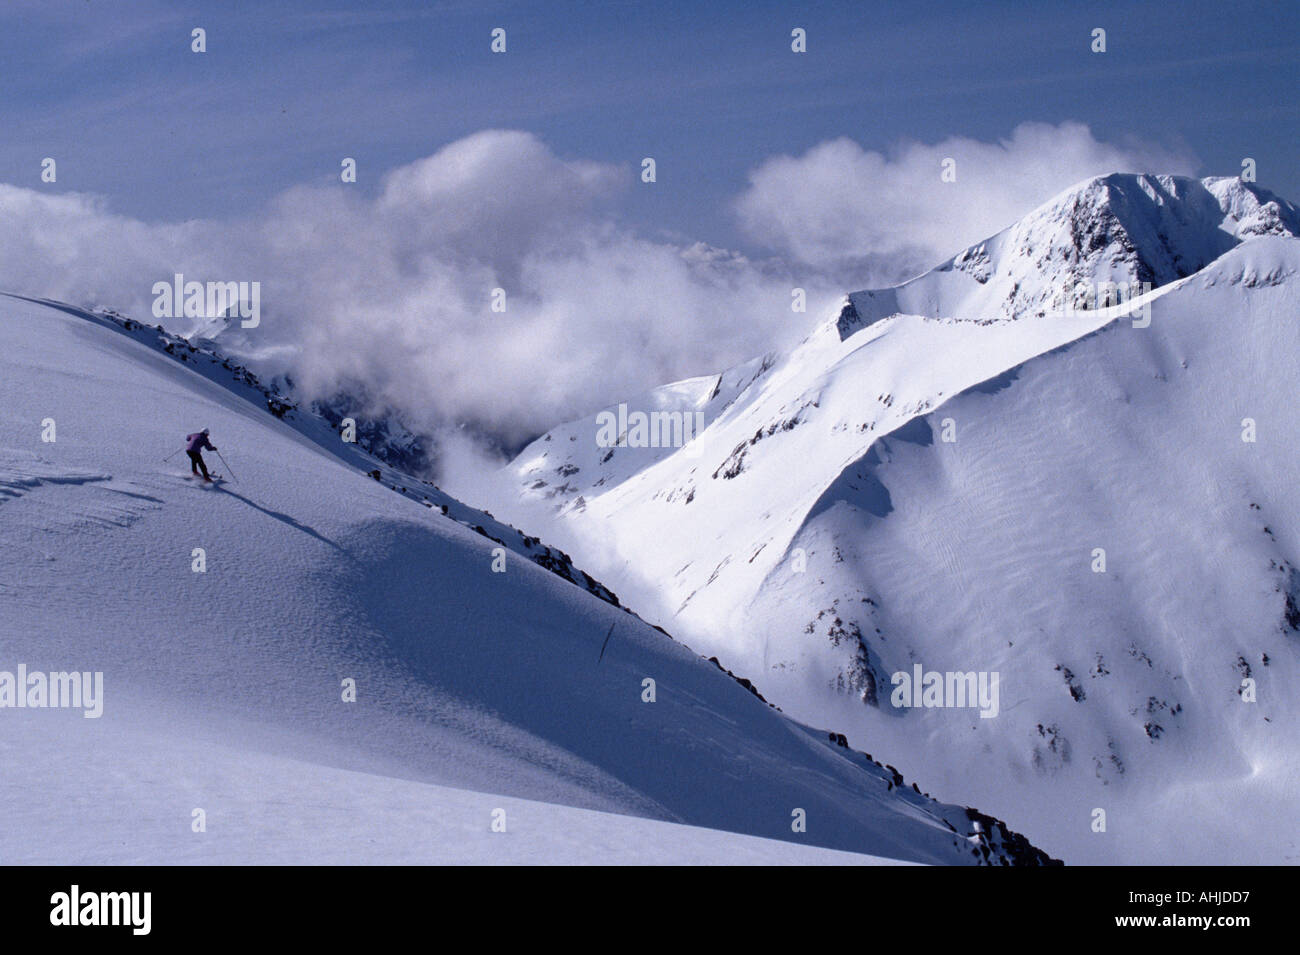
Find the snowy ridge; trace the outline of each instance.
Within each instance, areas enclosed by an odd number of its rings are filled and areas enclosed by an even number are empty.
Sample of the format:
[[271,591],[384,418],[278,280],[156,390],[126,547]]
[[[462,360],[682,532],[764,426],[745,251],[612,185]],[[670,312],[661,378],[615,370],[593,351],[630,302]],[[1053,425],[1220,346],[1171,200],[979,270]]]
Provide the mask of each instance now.
[[[969,248],[924,275],[895,288],[850,293],[836,316],[801,346],[799,359],[821,360],[813,356],[835,346],[819,340],[832,335],[842,340],[890,316],[906,315],[990,325],[999,322],[1061,316],[1068,306],[1076,312],[1076,325],[1065,327],[1051,347],[1070,340],[1091,326],[1078,312],[1097,307],[1096,288],[1110,282],[1127,307],[1140,306],[1146,283],[1157,289],[1194,273],[1243,241],[1260,236],[1300,235],[1300,209],[1262,188],[1236,179],[1116,174],[1089,180],[1067,190],[1004,231]],[[558,508],[585,503],[585,497],[616,486],[668,455],[672,449],[637,449],[635,454],[595,446],[598,413],[555,428],[529,445],[512,463],[512,469],[525,479],[525,497],[550,501]],[[628,408],[645,411],[703,412],[709,426],[780,360],[791,356],[767,355],[719,374],[673,383],[626,401]],[[1093,289],[1091,301],[1081,287]]]
[[[0,304],[0,601],[0,668],[104,673],[103,716],[37,708],[3,709],[6,772],[0,784],[10,823],[0,833],[0,855],[8,861],[337,861],[343,845],[350,861],[602,861],[601,840],[618,839],[624,860],[810,859],[813,845],[913,862],[987,864],[1043,863],[1051,860],[996,820],[904,787],[901,774],[848,747],[841,736],[794,723],[728,674],[618,607],[537,567],[540,550],[501,524],[387,469],[340,440],[325,422],[281,403],[218,354],[183,346],[133,322],[57,305],[10,299]],[[237,475],[218,488],[191,481],[182,465],[160,463],[183,433],[205,424]],[[730,856],[724,840],[685,825],[805,844],[786,853],[767,842],[740,842]],[[512,554],[499,574],[484,534],[508,541]],[[506,833],[489,829],[498,807],[506,811]],[[344,680],[355,681],[356,703],[342,701]],[[806,813],[807,833],[791,829],[794,811]],[[40,440],[46,419],[57,424],[57,440]],[[206,832],[190,829],[196,810],[206,813]],[[645,679],[655,680],[656,700],[644,703]]]

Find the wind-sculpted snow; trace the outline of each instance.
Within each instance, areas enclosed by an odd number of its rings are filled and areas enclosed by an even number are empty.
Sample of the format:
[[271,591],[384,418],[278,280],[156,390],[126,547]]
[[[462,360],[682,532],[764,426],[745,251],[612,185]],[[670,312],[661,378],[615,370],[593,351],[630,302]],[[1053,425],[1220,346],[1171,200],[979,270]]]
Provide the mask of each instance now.
[[[0,781],[0,855],[10,862],[537,861],[812,860],[815,846],[914,862],[985,864],[1045,863],[1050,859],[1001,824],[903,785],[902,774],[844,746],[840,736],[793,722],[737,678],[631,614],[559,552],[378,463],[213,350],[196,347],[126,319],[65,306],[6,299],[0,310],[0,668],[100,673],[105,687],[98,717],[49,708],[0,708],[6,769]],[[226,482],[214,487],[191,479],[178,447],[184,434],[208,426]],[[786,855],[766,842],[737,840],[735,854],[698,826],[795,844]],[[130,521],[84,521],[110,497],[133,509]],[[621,829],[600,812],[632,815]]]
[[62,469],[29,452],[20,453],[11,450],[0,453],[0,503],[18,496],[44,484],[86,484],[111,480],[111,475],[76,469]]
[[[854,295],[792,351],[764,361],[764,369],[687,450],[587,475],[602,485],[547,532],[651,618],[754,681],[768,699],[804,721],[839,727],[910,772],[942,782],[945,799],[974,788],[977,803],[1024,824],[1031,838],[1074,862],[1279,862],[1300,857],[1289,823],[1300,806],[1300,737],[1294,693],[1300,647],[1300,496],[1299,416],[1292,392],[1300,374],[1300,247],[1295,206],[1238,181],[1112,175],[1075,188],[996,236],[901,288]],[[998,707],[899,706],[895,683],[919,664],[927,674],[1000,674]],[[1076,286],[1137,281],[1152,287],[1109,307],[1065,308]],[[533,501],[525,491],[514,514],[523,519]],[[550,433],[584,436],[582,421]]]

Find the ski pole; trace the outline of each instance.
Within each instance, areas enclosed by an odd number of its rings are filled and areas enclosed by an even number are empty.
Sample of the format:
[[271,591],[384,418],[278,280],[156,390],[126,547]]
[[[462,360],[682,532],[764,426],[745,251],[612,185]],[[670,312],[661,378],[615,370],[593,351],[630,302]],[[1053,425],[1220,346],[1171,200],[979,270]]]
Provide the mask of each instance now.
[[612,624],[602,645],[600,655],[598,658],[598,664],[603,659],[603,655],[614,630],[616,624]]
[[164,462],[168,461],[183,449],[178,449],[163,459],[161,460]]
[[215,453],[217,454],[218,458],[222,460],[223,464],[231,475],[232,479],[237,482],[237,478],[233,475],[233,471],[223,457],[220,452],[214,449]]

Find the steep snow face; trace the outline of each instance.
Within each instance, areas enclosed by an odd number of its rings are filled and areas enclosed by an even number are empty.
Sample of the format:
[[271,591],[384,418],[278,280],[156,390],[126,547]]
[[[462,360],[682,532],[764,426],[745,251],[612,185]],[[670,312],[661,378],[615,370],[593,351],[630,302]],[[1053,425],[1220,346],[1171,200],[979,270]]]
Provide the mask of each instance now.
[[[806,719],[838,716],[863,701],[862,731],[915,773],[974,790],[980,802],[1023,819],[1032,837],[1077,861],[1280,862],[1297,859],[1293,820],[1300,805],[1300,712],[1290,688],[1300,676],[1300,534],[1300,458],[1294,453],[1300,418],[1287,393],[1300,375],[1300,241],[1269,239],[1241,247],[1154,301],[1148,329],[1118,321],[1067,347],[1017,366],[987,388],[973,388],[897,430],[832,480],[748,602],[739,625],[757,638],[743,665],[783,704]],[[971,710],[894,708],[890,677],[921,663],[929,671],[999,672],[1002,712],[987,721]],[[1097,808],[1109,814],[1106,834],[1090,829]],[[806,554],[807,572],[793,573],[793,554]]]
[[[1292,206],[1231,181],[1110,176],[1090,183],[1002,234],[985,284],[951,268],[920,278],[899,294],[922,314],[884,314],[843,335],[834,318],[794,350],[773,360],[715,415],[692,451],[650,458],[568,510],[550,534],[632,601],[695,645],[755,680],[776,703],[803,719],[839,725],[909,769],[966,792],[1027,826],[1033,839],[1072,860],[1102,862],[1281,862],[1300,853],[1289,823],[1299,807],[1297,708],[1286,688],[1296,677],[1300,622],[1298,416],[1290,393],[1300,374],[1300,252]],[[923,671],[1000,674],[1000,707],[987,719],[971,708],[895,707],[893,676]],[[1082,273],[1056,267],[1075,235],[1090,278],[1150,275],[1157,289],[1123,306],[1072,312],[1016,312],[1014,302],[1047,304]],[[1005,251],[1023,241],[1031,254],[1013,258],[1026,277],[1015,296],[981,297],[999,274],[1014,289]],[[580,442],[592,434],[588,421],[566,429]],[[1106,832],[1093,831],[1098,808],[1106,812]]]
[[1062,193],[1008,229],[965,250],[928,273],[896,288],[853,293],[835,323],[842,337],[891,314],[904,313],[988,322],[1094,306],[1099,295],[1105,304],[1106,282],[1116,287],[1111,294],[1125,300],[1134,287],[1159,287],[1196,272],[1244,239],[1264,235],[1300,235],[1300,209],[1263,189],[1235,178],[1196,179],[1170,176],[1116,174],[1089,180]]
[[[0,707],[1,800],[0,856],[10,861],[76,862],[387,861],[599,861],[609,841],[619,861],[811,860],[812,845],[923,863],[1043,861],[1044,857],[995,820],[904,788],[899,773],[849,749],[844,737],[795,724],[725,672],[616,605],[609,594],[537,541],[395,473],[340,441],[325,422],[278,402],[244,370],[217,355],[122,319],[0,298],[0,673],[102,672],[98,718],[70,709]],[[182,435],[204,425],[232,469],[218,488],[196,483],[175,451]],[[727,840],[685,825],[803,843],[792,856],[760,839]]]

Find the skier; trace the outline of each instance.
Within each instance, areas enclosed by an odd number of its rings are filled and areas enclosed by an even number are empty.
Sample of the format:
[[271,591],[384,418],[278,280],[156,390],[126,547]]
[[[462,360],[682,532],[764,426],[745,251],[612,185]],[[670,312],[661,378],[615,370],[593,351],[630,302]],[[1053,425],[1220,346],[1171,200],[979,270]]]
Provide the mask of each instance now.
[[191,461],[192,473],[197,476],[201,468],[203,479],[211,484],[212,480],[201,454],[202,450],[207,449],[215,452],[218,448],[209,441],[209,429],[205,428],[199,432],[191,434],[186,437],[187,444],[186,451]]

